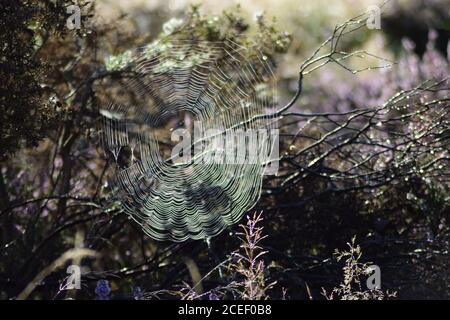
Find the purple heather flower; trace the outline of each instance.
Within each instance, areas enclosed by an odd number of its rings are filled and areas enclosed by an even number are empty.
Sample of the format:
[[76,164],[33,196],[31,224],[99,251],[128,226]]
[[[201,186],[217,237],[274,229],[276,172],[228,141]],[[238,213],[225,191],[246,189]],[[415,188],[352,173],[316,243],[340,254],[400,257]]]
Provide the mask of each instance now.
[[102,279],[98,281],[96,287],[95,292],[99,300],[109,300],[109,296],[111,292],[111,289],[107,280]]
[[215,293],[211,292],[208,297],[209,300],[220,300],[219,298]]
[[133,296],[134,300],[144,300],[144,294],[141,288],[139,287],[135,287],[133,290]]

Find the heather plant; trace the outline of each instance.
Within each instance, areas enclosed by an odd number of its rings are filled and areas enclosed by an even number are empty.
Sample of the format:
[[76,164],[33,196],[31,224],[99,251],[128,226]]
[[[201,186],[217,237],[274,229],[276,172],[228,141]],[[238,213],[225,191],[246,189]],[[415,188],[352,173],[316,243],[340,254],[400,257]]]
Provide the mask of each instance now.
[[[270,298],[268,291],[274,287],[277,281],[267,283],[268,270],[266,266],[263,257],[268,252],[264,250],[261,243],[267,236],[263,232],[263,227],[261,224],[263,220],[262,213],[255,213],[251,216],[246,216],[246,224],[240,224],[241,231],[236,234],[240,242],[239,249],[232,252],[230,256],[213,269],[208,272],[198,283],[193,286],[185,283],[179,291],[173,293],[182,297],[182,299],[204,299],[215,300],[231,298],[238,300],[261,300]],[[206,292],[198,293],[196,289],[204,279],[216,272],[222,273],[222,278],[229,281]]]
[[[63,108],[55,92],[46,84],[47,62],[36,58],[46,39],[54,36],[67,37],[74,36],[65,27],[67,17],[65,9],[75,1],[43,1],[29,0],[19,1],[5,0],[0,3],[0,29],[5,30],[14,30],[14,32],[1,32],[0,39],[2,44],[0,76],[2,83],[0,98],[1,115],[0,142],[2,146],[0,153],[0,160],[3,161],[23,147],[34,147],[54,129],[63,116]],[[87,24],[89,8],[84,8],[83,15]],[[79,5],[83,8],[87,5],[85,1],[80,1]]]
[[109,300],[110,298],[111,289],[107,280],[100,279],[102,280],[98,280],[97,283],[95,290],[96,298],[99,300]]
[[[399,55],[398,61],[390,68],[386,68],[362,74],[356,77],[351,74],[334,72],[326,69],[316,75],[308,91],[308,101],[314,101],[314,104],[304,103],[300,105],[300,109],[313,110],[317,112],[348,112],[356,108],[380,106],[396,93],[403,90],[409,90],[427,81],[440,81],[447,78],[450,70],[449,59],[436,48],[437,32],[432,29],[427,35],[428,41],[422,57],[417,56],[414,52],[416,46],[414,42],[407,38],[403,38],[402,43],[403,50]],[[330,87],[328,83],[336,84]]]
[[[134,227],[121,215],[118,207],[103,208],[109,189],[107,182],[108,170],[111,164],[100,148],[100,142],[96,132],[99,108],[112,96],[123,97],[112,84],[115,80],[128,77],[126,71],[115,67],[112,58],[124,53],[129,46],[138,47],[143,41],[136,33],[134,23],[121,19],[112,25],[99,23],[83,25],[82,34],[73,33],[65,37],[50,32],[43,37],[38,49],[29,48],[30,52],[34,52],[33,59],[48,66],[45,77],[46,86],[64,110],[64,116],[54,129],[39,121],[27,121],[31,124],[44,125],[49,130],[37,149],[22,149],[8,162],[1,164],[2,245],[3,257],[1,271],[3,284],[2,291],[4,296],[16,296],[37,273],[65,251],[73,247],[73,236],[80,227],[85,231],[84,245],[99,252],[111,249],[109,243],[115,237],[121,244],[114,245],[116,254],[105,256],[113,269],[130,277],[140,271],[132,267],[128,271],[122,267],[134,265],[137,252],[142,252],[145,266],[151,265],[155,267],[168,259],[178,259],[175,247],[182,248],[180,244],[166,246],[151,242],[144,250],[137,249],[146,241],[144,235],[133,231]],[[238,34],[246,32],[247,26],[237,10],[231,10],[218,17],[207,16],[201,13],[198,7],[193,7],[186,15],[185,22],[191,26],[199,40],[206,39],[218,41],[223,38],[241,39]],[[269,57],[287,49],[289,36],[281,32],[271,23],[261,18],[258,23],[260,30],[254,34],[259,40],[260,49]],[[165,268],[172,268],[169,262],[156,273],[166,274]],[[12,26],[4,26],[8,32],[3,36],[13,35]],[[157,37],[167,37],[168,27],[160,33]],[[59,282],[48,280],[55,288],[60,286]],[[126,234],[130,238],[125,241],[119,239]],[[44,17],[38,17],[44,22],[53,25]],[[178,30],[170,28],[175,37]],[[104,279],[102,274],[91,277]],[[150,259],[149,255],[155,255],[155,260]],[[153,282],[150,276],[149,283]]]
[[267,269],[263,257],[267,252],[261,246],[261,242],[268,236],[263,233],[264,228],[260,225],[263,219],[262,212],[258,214],[254,213],[253,217],[247,216],[247,221],[245,225],[240,225],[241,231],[238,235],[241,242],[240,250],[232,253],[233,261],[229,267],[232,273],[243,278],[239,282],[238,289],[240,293],[240,298],[246,300],[259,300],[269,298],[267,291],[274,287],[276,282],[267,283]]
[[373,264],[370,262],[361,262],[362,254],[361,247],[355,243],[355,238],[354,236],[349,244],[348,242],[348,250],[340,251],[336,249],[335,256],[338,262],[344,259],[344,265],[342,269],[343,275],[343,282],[337,287],[332,289],[332,291],[328,294],[325,289],[323,293],[328,300],[340,299],[343,300],[383,300],[393,298],[396,296],[396,292],[383,291],[379,288],[372,288],[374,289],[365,288],[366,283],[364,281],[371,272],[370,266]]
[[[320,291],[325,286],[334,298],[391,298],[387,292],[368,292],[360,285],[365,277],[360,248],[354,245],[340,256],[345,265],[343,282],[340,263],[331,258],[334,248],[344,246],[350,237],[356,234],[367,259],[379,262],[383,273],[383,288],[397,290],[399,298],[448,297],[449,239],[449,105],[448,60],[435,49],[436,34],[431,31],[426,52],[421,58],[416,55],[410,41],[404,40],[398,64],[376,58],[355,47],[354,37],[361,31],[367,35],[364,16],[350,20],[338,26],[313,55],[299,67],[290,67],[299,77],[293,80],[280,75],[286,108],[274,110],[280,121],[280,170],[278,176],[266,177],[260,200],[254,209],[261,213],[249,218],[241,228],[234,227],[210,240],[175,243],[160,242],[147,238],[116,204],[110,205],[111,186],[108,181],[112,167],[121,165],[101,149],[97,127],[101,109],[112,97],[133,104],[137,99],[121,91],[116,84],[127,80],[130,75],[126,68],[129,49],[187,32],[196,39],[220,40],[230,38],[246,46],[243,35],[251,37],[275,68],[293,38],[265,16],[258,17],[254,26],[237,10],[228,10],[219,16],[204,14],[198,6],[173,20],[155,8],[150,21],[162,32],[143,33],[143,25],[126,16],[108,25],[91,17],[79,32],[64,29],[65,16],[43,7],[43,16],[28,16],[30,2],[7,1],[4,5],[17,6],[16,14],[28,13],[3,25],[2,36],[17,43],[17,57],[6,54],[1,62],[7,85],[3,90],[17,95],[1,95],[9,106],[3,116],[1,139],[11,157],[0,165],[1,227],[0,298],[12,300],[32,284],[26,292],[29,299],[80,298],[110,298],[114,287],[114,298],[145,299],[155,298],[210,299],[274,299],[286,297],[285,287],[291,299],[321,298]],[[64,265],[80,263],[82,289],[62,294],[59,288],[65,288],[66,268],[48,268],[75,247],[95,251],[96,255],[64,261]],[[16,82],[4,65],[28,70]],[[20,40],[33,25],[34,18],[40,21],[38,29],[33,29],[33,43]],[[354,59],[369,63],[360,70],[353,65]],[[180,28],[179,18],[192,27],[188,31]],[[27,145],[40,144],[35,148],[22,148],[17,139]],[[14,32],[14,22],[26,33]],[[46,276],[34,284],[37,275]],[[77,234],[82,234],[82,241],[76,241]],[[17,120],[17,130],[11,133]]]
[[[447,59],[435,49],[434,41],[436,34],[431,31],[427,50],[422,58],[415,55],[411,41],[404,39],[404,50],[399,62],[389,68],[358,73],[337,73],[332,69],[322,68],[305,88],[304,99],[300,99],[297,109],[290,112],[284,120],[285,136],[292,138],[285,143],[285,175],[280,174],[279,184],[273,182],[267,189],[268,205],[263,206],[271,221],[278,220],[277,226],[290,225],[276,232],[269,231],[271,238],[279,234],[284,248],[289,248],[290,255],[284,258],[284,268],[291,268],[300,272],[306,267],[315,270],[326,270],[326,264],[319,262],[320,269],[314,260],[331,253],[336,243],[345,244],[345,238],[369,226],[367,232],[357,234],[371,244],[369,254],[394,256],[397,250],[407,255],[419,247],[428,247],[427,240],[444,255],[447,242],[445,222],[448,218],[448,147],[448,83],[449,65]],[[404,265],[406,277],[421,278],[419,270],[425,269],[427,248]],[[401,280],[389,272],[387,282],[421,291],[421,282]],[[294,238],[299,232],[312,241],[304,240],[302,249],[286,239]],[[303,278],[297,282],[306,288],[303,279],[311,286],[318,274],[309,276],[303,273]],[[387,259],[387,267],[400,268],[397,258]],[[283,209],[271,203],[275,193],[282,202]],[[439,263],[447,265],[447,258],[441,258]],[[303,262],[290,256],[304,256]],[[346,171],[352,178],[343,178]],[[442,288],[437,281],[431,285]],[[376,179],[372,174],[382,174]],[[286,196],[279,194],[287,190]],[[288,213],[285,218],[280,212]],[[397,246],[392,239],[397,239]]]

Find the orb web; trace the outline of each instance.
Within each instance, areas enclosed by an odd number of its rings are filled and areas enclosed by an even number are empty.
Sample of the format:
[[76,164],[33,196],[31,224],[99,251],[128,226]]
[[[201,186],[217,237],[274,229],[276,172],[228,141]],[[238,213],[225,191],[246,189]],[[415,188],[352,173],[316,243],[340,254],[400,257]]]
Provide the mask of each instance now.
[[[198,239],[212,237],[239,221],[243,214],[254,206],[260,197],[263,177],[268,162],[246,161],[256,152],[243,150],[237,140],[242,139],[248,142],[248,131],[265,132],[265,143],[257,145],[256,151],[258,155],[270,153],[274,145],[271,133],[276,123],[269,113],[275,104],[275,82],[269,59],[256,49],[256,44],[243,47],[230,40],[218,42],[164,39],[145,46],[130,54],[124,67],[130,76],[119,86],[124,98],[119,101],[113,101],[102,110],[102,129],[105,149],[114,159],[117,165],[113,181],[114,199],[119,202],[126,214],[140,225],[146,234],[157,240],[183,241],[189,238]],[[193,154],[188,161],[174,161],[172,151],[177,141],[173,141],[174,131],[181,130],[193,137],[189,147]],[[211,135],[195,136],[199,130],[214,133]],[[222,139],[231,132],[232,139]]]

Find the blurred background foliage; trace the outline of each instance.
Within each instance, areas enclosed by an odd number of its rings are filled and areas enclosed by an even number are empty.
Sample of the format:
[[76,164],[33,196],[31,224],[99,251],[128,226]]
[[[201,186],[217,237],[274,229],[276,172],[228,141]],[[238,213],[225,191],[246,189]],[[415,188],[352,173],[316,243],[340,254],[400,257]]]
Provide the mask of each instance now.
[[[66,7],[76,1],[3,0],[0,5],[1,49],[0,73],[2,110],[0,134],[1,154],[0,194],[1,200],[0,299],[14,299],[40,272],[68,250],[83,247],[99,252],[99,257],[77,260],[83,271],[81,290],[61,290],[67,275],[65,268],[53,271],[30,293],[32,299],[97,298],[138,299],[144,297],[174,297],[169,291],[183,291],[183,282],[192,285],[221,262],[240,246],[240,240],[234,236],[237,226],[213,239],[209,245],[205,242],[161,243],[149,238],[115,206],[104,206],[109,193],[107,180],[112,164],[101,148],[96,130],[100,107],[112,96],[121,95],[113,86],[124,77],[120,66],[126,62],[126,51],[174,33],[179,19],[189,22],[199,39],[218,40],[248,34],[273,61],[276,68],[281,103],[289,101],[296,89],[299,66],[333,30],[336,25],[378,3],[370,0],[313,1],[283,0],[203,1],[201,6],[191,6],[195,2],[176,0],[156,1],[140,0],[118,1],[114,0],[78,1],[82,9],[82,29],[69,31],[64,24],[67,18]],[[377,188],[348,190],[344,192],[324,192],[327,182],[312,175],[300,184],[276,194],[265,192],[256,209],[263,212],[265,238],[260,243],[268,252],[264,257],[266,283],[277,282],[264,293],[270,298],[323,299],[322,289],[331,290],[342,282],[341,265],[332,255],[336,248],[345,248],[348,241],[356,235],[365,259],[379,265],[382,271],[382,287],[398,292],[398,298],[449,298],[449,220],[448,145],[433,156],[447,158],[436,177],[423,177],[420,172]],[[347,37],[342,44],[345,49],[362,49],[399,62],[391,68],[371,71],[355,75],[331,65],[305,78],[304,93],[294,108],[303,112],[341,112],[381,105],[397,91],[410,89],[428,79],[441,79],[449,76],[448,43],[450,32],[450,2],[446,0],[391,1],[386,7],[380,30],[363,29]],[[239,279],[239,273],[219,268],[202,281],[203,292]],[[411,121],[409,130],[413,132],[434,121],[431,113]],[[282,152],[291,152],[289,143],[281,141]],[[449,131],[442,134],[448,139]]]

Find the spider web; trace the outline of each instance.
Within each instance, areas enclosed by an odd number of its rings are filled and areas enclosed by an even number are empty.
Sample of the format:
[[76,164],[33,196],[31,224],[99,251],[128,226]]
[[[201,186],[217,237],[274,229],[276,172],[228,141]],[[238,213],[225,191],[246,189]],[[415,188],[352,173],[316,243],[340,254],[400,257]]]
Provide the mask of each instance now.
[[[167,38],[142,47],[131,54],[126,65],[127,73],[131,75],[120,85],[125,97],[132,97],[133,103],[113,101],[102,111],[102,130],[106,152],[112,155],[117,165],[113,181],[114,199],[119,202],[126,213],[141,226],[144,232],[154,239],[180,241],[213,237],[240,220],[243,214],[254,206],[260,197],[262,183],[267,163],[246,161],[252,154],[238,149],[239,144],[218,145],[215,141],[229,131],[244,133],[254,130],[266,131],[265,140],[269,143],[258,146],[257,153],[269,154],[276,143],[269,133],[275,128],[276,119],[267,114],[275,105],[275,81],[269,59],[257,50],[255,45],[243,47],[230,40],[218,42],[183,40],[172,40]],[[194,123],[201,126],[203,130],[213,129],[218,132],[214,136],[192,141],[192,149],[200,148],[191,161],[178,163],[174,162],[169,153],[173,146],[170,136],[176,128],[195,132]],[[234,161],[204,161],[216,157],[226,159],[231,152],[235,156]]]

